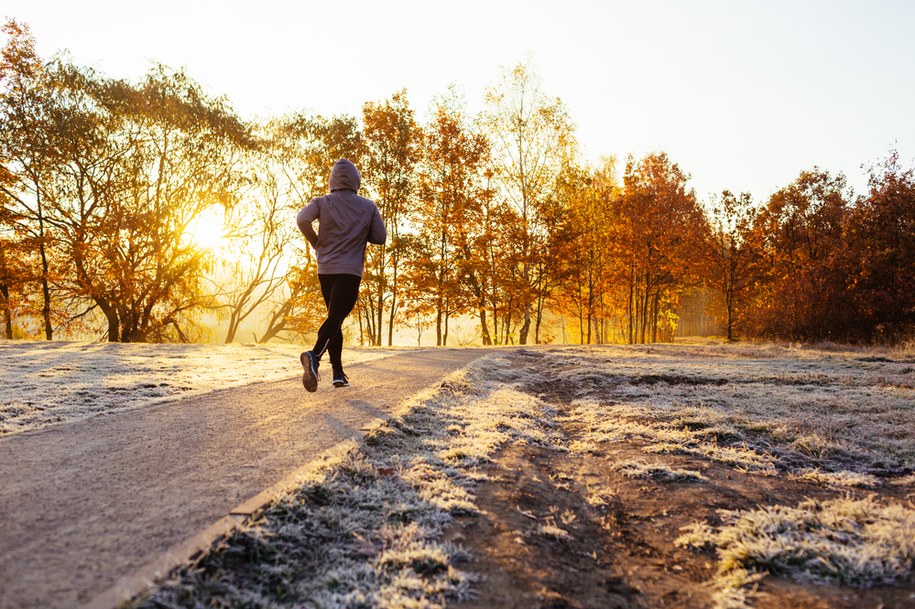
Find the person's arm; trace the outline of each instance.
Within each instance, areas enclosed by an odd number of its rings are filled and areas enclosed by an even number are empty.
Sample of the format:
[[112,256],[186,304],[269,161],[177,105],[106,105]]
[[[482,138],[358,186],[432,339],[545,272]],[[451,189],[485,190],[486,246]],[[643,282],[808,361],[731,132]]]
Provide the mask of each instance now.
[[313,227],[312,222],[319,217],[319,208],[317,200],[312,200],[308,205],[298,212],[296,219],[298,227],[312,247],[316,247],[318,236]]
[[374,244],[382,245],[386,242],[387,234],[383,220],[377,207],[374,207],[372,218],[367,239],[368,242]]

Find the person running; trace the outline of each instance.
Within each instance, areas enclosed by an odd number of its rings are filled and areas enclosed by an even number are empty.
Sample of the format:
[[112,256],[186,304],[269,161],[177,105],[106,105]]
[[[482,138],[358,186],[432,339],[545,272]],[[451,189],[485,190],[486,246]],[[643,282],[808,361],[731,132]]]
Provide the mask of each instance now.
[[[299,355],[304,370],[302,382],[308,392],[316,392],[319,379],[318,370],[322,356],[328,352],[333,374],[333,386],[347,387],[349,383],[342,366],[342,351],[343,343],[342,324],[357,302],[359,286],[364,269],[366,243],[382,245],[386,242],[387,232],[379,211],[374,202],[357,194],[361,181],[360,173],[352,161],[342,158],[335,163],[330,174],[330,194],[312,199],[297,215],[297,225],[316,253],[318,276],[327,311],[327,317],[320,327],[314,348]],[[319,223],[317,233],[312,224],[316,219]]]

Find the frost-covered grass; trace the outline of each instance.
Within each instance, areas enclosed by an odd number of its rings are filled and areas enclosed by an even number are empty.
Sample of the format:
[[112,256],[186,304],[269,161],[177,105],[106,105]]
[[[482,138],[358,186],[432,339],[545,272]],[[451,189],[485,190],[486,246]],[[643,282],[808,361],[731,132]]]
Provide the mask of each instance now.
[[621,405],[604,405],[591,401],[577,402],[566,420],[585,425],[586,432],[570,446],[571,450],[601,453],[604,444],[632,440],[637,440],[647,443],[643,450],[650,453],[668,453],[700,455],[745,470],[774,474],[776,457],[764,451],[758,451],[748,447],[745,442],[736,443],[743,438],[731,427],[710,424],[695,428],[678,420],[668,420],[646,408]]
[[822,483],[865,485],[876,475],[904,474],[915,469],[915,360],[910,353],[871,354],[816,351],[775,346],[721,345],[699,346],[603,347],[588,350],[556,349],[546,353],[544,365],[555,385],[567,388],[572,407],[567,420],[585,430],[569,448],[578,451],[601,452],[607,443],[631,439],[645,443],[648,452],[695,454],[748,470],[769,474],[784,470],[801,475],[816,470]]
[[816,482],[824,485],[869,488],[877,486],[880,482],[878,478],[872,475],[846,471],[834,472],[824,472],[814,468],[802,470],[792,476],[796,478]]
[[[302,374],[298,355],[305,348],[301,345],[273,344],[262,345],[136,344],[33,341],[0,341],[0,435],[23,432],[91,416],[144,406],[159,402],[262,381],[278,380]],[[391,350],[346,349],[344,364],[352,364],[390,355]]]
[[[557,349],[545,354],[542,369],[550,370],[549,380],[530,380],[530,387],[551,396],[551,387],[563,387],[558,396],[570,405],[558,421],[575,429],[570,451],[601,457],[617,442],[630,442],[648,454],[678,453],[727,464],[740,471],[848,488],[912,487],[915,464],[915,361],[910,353],[880,354],[792,349],[775,346],[722,345],[694,347],[614,347],[583,350]],[[716,528],[702,521],[688,528],[677,544],[716,552],[719,561],[714,602],[719,609],[744,609],[752,604],[757,583],[771,572],[807,583],[830,583],[863,588],[902,581],[911,575],[915,552],[915,512],[910,504],[850,496],[840,500],[806,501],[797,506],[770,505],[740,512],[724,512],[724,524]],[[628,477],[664,480],[672,478],[671,468],[631,459],[611,466]],[[597,494],[588,501],[597,506],[606,501]]]
[[641,479],[647,479],[665,481],[691,481],[702,480],[706,478],[699,472],[694,470],[676,469],[661,463],[652,463],[650,464],[643,460],[630,459],[616,463],[613,468],[628,478]]
[[[361,448],[321,468],[292,493],[278,500],[254,521],[225,540],[194,565],[186,567],[131,607],[335,607],[428,609],[446,606],[446,602],[469,598],[472,577],[460,569],[469,556],[463,549],[442,540],[443,528],[457,515],[478,513],[473,490],[481,476],[476,468],[507,442],[557,446],[553,408],[515,388],[504,356],[493,354],[448,377],[441,386],[412,398],[392,420],[368,432]],[[543,533],[561,536],[558,530]],[[559,523],[569,515],[558,514]]]
[[752,596],[749,587],[767,573],[789,576],[801,582],[839,584],[863,588],[900,581],[910,574],[915,560],[915,510],[899,504],[886,504],[870,497],[861,499],[845,499],[826,501],[808,500],[795,507],[777,505],[744,512],[724,512],[724,524],[715,528],[703,522],[687,527],[683,535],[674,542],[678,545],[698,549],[712,549],[718,554],[717,605],[723,608],[746,606]]

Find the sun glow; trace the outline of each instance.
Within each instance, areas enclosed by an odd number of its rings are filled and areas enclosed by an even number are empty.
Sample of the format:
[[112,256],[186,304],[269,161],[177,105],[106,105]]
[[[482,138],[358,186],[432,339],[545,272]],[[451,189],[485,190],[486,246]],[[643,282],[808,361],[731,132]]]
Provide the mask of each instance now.
[[225,245],[225,221],[224,210],[218,206],[212,206],[202,211],[190,221],[184,232],[184,237],[201,248],[211,251],[215,251]]

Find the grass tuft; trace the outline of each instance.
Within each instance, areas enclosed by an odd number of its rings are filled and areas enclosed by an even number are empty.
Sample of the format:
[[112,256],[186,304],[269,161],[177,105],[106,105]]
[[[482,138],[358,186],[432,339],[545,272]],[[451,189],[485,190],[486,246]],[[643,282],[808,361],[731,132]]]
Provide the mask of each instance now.
[[674,544],[695,549],[715,549],[718,556],[718,575],[716,583],[724,600],[720,606],[740,606],[737,602],[745,588],[767,573],[789,577],[802,582],[820,584],[837,584],[864,588],[901,581],[911,573],[915,556],[915,510],[902,505],[882,503],[872,497],[861,499],[848,498],[828,501],[808,500],[794,507],[776,505],[745,512],[724,512],[725,523],[716,529],[703,522],[686,527]]
[[650,464],[642,460],[626,460],[615,465],[614,469],[629,478],[640,479],[646,479],[662,481],[697,481],[706,479],[699,471],[690,470],[674,469],[666,465],[656,463]]

